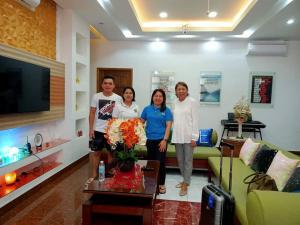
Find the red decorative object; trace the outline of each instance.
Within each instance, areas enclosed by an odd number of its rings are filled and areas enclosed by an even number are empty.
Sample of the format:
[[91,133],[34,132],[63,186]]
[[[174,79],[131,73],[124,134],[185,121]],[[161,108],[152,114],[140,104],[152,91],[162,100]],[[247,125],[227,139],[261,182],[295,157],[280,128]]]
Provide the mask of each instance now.
[[129,189],[132,191],[138,191],[144,188],[143,179],[143,173],[139,164],[135,164],[135,165],[134,169],[128,172],[122,172],[117,169],[114,175],[115,176],[110,179],[106,179],[105,182],[105,186],[110,189],[118,189],[120,188],[125,189]]
[[10,185],[14,183],[15,183],[16,179],[16,172],[13,172],[5,174],[5,181],[6,185]]
[[84,134],[83,133],[82,130],[78,130],[77,132],[77,136],[80,137]]

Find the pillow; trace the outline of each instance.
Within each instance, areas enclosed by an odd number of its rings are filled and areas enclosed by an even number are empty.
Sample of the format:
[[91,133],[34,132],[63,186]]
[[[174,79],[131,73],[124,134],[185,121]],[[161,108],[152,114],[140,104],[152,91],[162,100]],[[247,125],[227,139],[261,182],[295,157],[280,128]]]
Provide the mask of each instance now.
[[245,142],[241,148],[240,152],[239,157],[244,163],[247,166],[251,164],[258,149],[260,145],[261,144],[253,142],[249,137]]
[[267,172],[267,174],[271,176],[275,181],[278,189],[280,191],[282,191],[286,184],[288,180],[291,176],[295,169],[299,161],[299,160],[287,158],[284,154],[279,151],[274,158]]
[[300,167],[297,167],[294,171],[292,175],[287,182],[287,183],[283,189],[282,191],[285,192],[299,192],[300,190]]
[[212,134],[213,129],[200,129],[199,132],[199,138],[197,142],[198,147],[199,146],[203,146],[212,147],[213,145],[211,140]]
[[266,173],[273,160],[273,159],[278,151],[274,149],[269,148],[267,145],[263,145],[256,154],[251,165],[251,169],[257,172],[261,172]]

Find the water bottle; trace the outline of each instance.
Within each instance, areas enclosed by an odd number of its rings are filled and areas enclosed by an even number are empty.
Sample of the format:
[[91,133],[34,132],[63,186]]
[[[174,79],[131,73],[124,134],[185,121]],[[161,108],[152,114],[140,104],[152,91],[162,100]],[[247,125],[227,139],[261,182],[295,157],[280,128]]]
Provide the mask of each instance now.
[[98,170],[99,172],[99,181],[102,182],[105,180],[105,166],[104,161],[100,161]]

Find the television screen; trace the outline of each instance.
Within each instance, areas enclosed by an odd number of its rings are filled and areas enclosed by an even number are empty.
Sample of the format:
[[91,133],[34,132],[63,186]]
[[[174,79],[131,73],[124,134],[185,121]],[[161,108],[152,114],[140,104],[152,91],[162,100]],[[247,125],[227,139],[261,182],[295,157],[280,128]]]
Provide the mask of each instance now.
[[0,114],[20,113],[29,112],[50,111],[50,69],[48,68],[21,61],[1,56],[0,57]]

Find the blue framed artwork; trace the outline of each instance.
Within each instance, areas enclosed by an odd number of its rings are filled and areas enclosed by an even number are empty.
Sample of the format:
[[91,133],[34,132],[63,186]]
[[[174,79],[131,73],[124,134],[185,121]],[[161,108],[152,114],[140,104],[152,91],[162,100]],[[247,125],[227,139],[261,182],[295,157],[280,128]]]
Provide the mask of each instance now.
[[219,72],[201,72],[200,75],[200,104],[220,104],[221,88],[221,73]]

